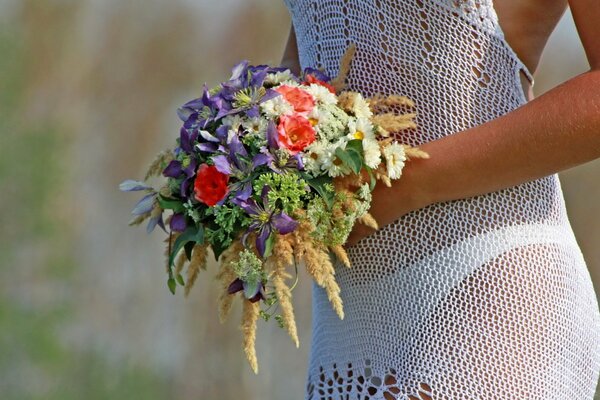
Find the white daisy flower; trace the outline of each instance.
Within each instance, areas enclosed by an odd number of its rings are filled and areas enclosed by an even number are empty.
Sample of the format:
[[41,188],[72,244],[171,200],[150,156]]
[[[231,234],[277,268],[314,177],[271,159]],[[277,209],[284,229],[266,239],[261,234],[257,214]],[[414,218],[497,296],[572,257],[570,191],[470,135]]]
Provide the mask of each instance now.
[[294,108],[290,103],[285,100],[284,96],[279,95],[261,103],[260,106],[261,111],[269,118],[275,118],[281,115],[290,115],[294,113]]
[[317,84],[311,84],[304,88],[308,93],[312,95],[317,102],[324,104],[337,104],[337,99],[336,95],[332,93],[325,87],[321,85]]
[[344,140],[340,140],[335,143],[331,143],[326,146],[326,156],[323,161],[322,169],[327,172],[330,177],[335,177],[344,175],[348,175],[351,171],[335,154],[337,148],[345,149],[346,143],[348,143]]
[[392,179],[399,179],[402,173],[402,169],[403,169],[406,158],[404,147],[396,142],[394,142],[384,148],[383,151],[386,161],[388,176]]
[[364,160],[366,165],[371,168],[377,168],[381,162],[381,152],[379,144],[377,140],[363,139],[362,143],[364,154]]
[[318,175],[323,171],[322,167],[326,160],[331,157],[330,151],[327,147],[329,143],[322,141],[315,141],[306,148],[302,158],[303,159],[304,167],[306,170],[314,175]]
[[266,135],[267,124],[268,124],[266,119],[258,117],[246,119],[241,124],[249,133],[262,136]]
[[366,100],[364,99],[360,93],[358,93],[355,99],[353,107],[353,111],[356,117],[361,118],[371,118],[373,115]]
[[293,79],[293,75],[289,69],[286,69],[286,70],[278,72],[272,73],[267,74],[264,81],[265,84],[273,85],[281,83]]
[[374,130],[373,126],[370,121],[366,118],[353,118],[348,121],[349,134],[347,135],[349,140],[358,139],[362,140],[364,139],[371,140],[375,140]]

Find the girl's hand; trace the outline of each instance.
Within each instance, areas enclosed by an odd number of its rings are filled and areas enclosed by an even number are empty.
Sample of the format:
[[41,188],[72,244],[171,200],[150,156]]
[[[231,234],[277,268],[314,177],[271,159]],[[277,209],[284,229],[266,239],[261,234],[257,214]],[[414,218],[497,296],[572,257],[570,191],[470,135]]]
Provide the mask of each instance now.
[[[379,228],[395,221],[404,215],[410,212],[424,207],[432,203],[425,181],[417,177],[422,171],[422,162],[426,162],[429,160],[412,159],[414,160],[407,161],[400,179],[392,181],[392,186],[388,187],[382,182],[378,180],[372,195],[372,202],[369,212],[378,223]],[[376,230],[361,223],[357,222],[354,227],[344,247],[347,249],[353,246],[362,239],[374,233]]]

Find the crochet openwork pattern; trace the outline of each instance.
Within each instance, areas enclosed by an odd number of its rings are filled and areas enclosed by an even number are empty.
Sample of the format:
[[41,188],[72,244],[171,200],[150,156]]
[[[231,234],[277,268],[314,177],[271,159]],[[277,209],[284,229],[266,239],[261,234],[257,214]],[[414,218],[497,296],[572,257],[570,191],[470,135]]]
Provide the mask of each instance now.
[[[435,204],[409,213],[348,249],[353,268],[335,267],[346,317],[341,321],[334,312],[323,289],[313,284],[313,333],[305,396],[306,400],[331,399],[438,399],[592,399],[600,372],[600,314],[591,278],[567,217],[559,177],[555,174],[489,194]],[[369,97],[377,93],[406,95],[415,101],[417,128],[397,133],[400,142],[416,146],[475,126],[514,110],[527,101],[520,83],[521,72],[532,81],[531,74],[505,40],[491,0],[286,0],[296,32],[301,67],[321,67],[332,77],[338,73],[340,59],[350,42],[357,46],[348,77],[348,88]]]

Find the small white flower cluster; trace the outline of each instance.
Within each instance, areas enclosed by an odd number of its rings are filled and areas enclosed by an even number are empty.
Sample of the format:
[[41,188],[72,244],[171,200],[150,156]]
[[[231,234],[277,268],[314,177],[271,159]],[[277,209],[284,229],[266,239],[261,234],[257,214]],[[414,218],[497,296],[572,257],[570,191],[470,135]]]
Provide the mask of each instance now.
[[[349,174],[351,169],[336,156],[337,149],[344,150],[348,142],[352,140],[361,140],[364,154],[364,161],[367,166],[373,169],[377,168],[384,160],[390,179],[398,179],[401,175],[406,158],[403,146],[395,142],[382,147],[376,137],[376,128],[371,121],[373,114],[366,99],[358,93],[353,97],[353,103],[349,114],[338,106],[338,97],[326,87],[315,83],[307,84],[302,84],[293,79],[290,71],[286,71],[268,74],[264,81],[272,86],[272,90],[284,86],[299,88],[312,97],[315,105],[311,110],[302,115],[309,120],[316,133],[316,139],[301,152],[305,170],[313,176],[318,176],[324,173],[331,177],[336,177]],[[260,103],[260,111],[266,118],[275,119],[284,115],[291,115],[295,114],[294,106],[282,95]],[[252,126],[257,128],[249,130],[261,135],[265,135],[266,123],[254,122]],[[244,128],[248,128],[248,123],[243,123]]]

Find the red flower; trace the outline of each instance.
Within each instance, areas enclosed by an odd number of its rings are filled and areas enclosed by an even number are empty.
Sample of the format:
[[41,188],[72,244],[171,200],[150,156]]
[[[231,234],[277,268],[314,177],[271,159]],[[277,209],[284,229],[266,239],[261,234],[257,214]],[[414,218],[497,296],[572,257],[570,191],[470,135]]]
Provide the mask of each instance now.
[[312,110],[315,104],[313,97],[305,91],[296,87],[286,85],[282,85],[274,89],[283,95],[286,101],[288,101],[294,108],[295,112],[308,112]]
[[304,117],[298,114],[292,115],[284,115],[280,116],[279,123],[277,128],[278,132],[277,141],[279,145],[288,149],[293,154],[295,154],[302,150],[316,140],[316,133],[310,121]]
[[314,75],[308,74],[305,78],[305,82],[309,84],[317,84],[326,87],[331,93],[335,94],[335,90],[333,86],[328,83],[327,83],[316,78]]
[[229,175],[219,172],[215,166],[210,166],[206,164],[202,164],[198,169],[194,184],[194,193],[197,200],[206,204],[209,206],[213,206],[222,199],[224,198],[228,190],[227,184],[229,179]]

